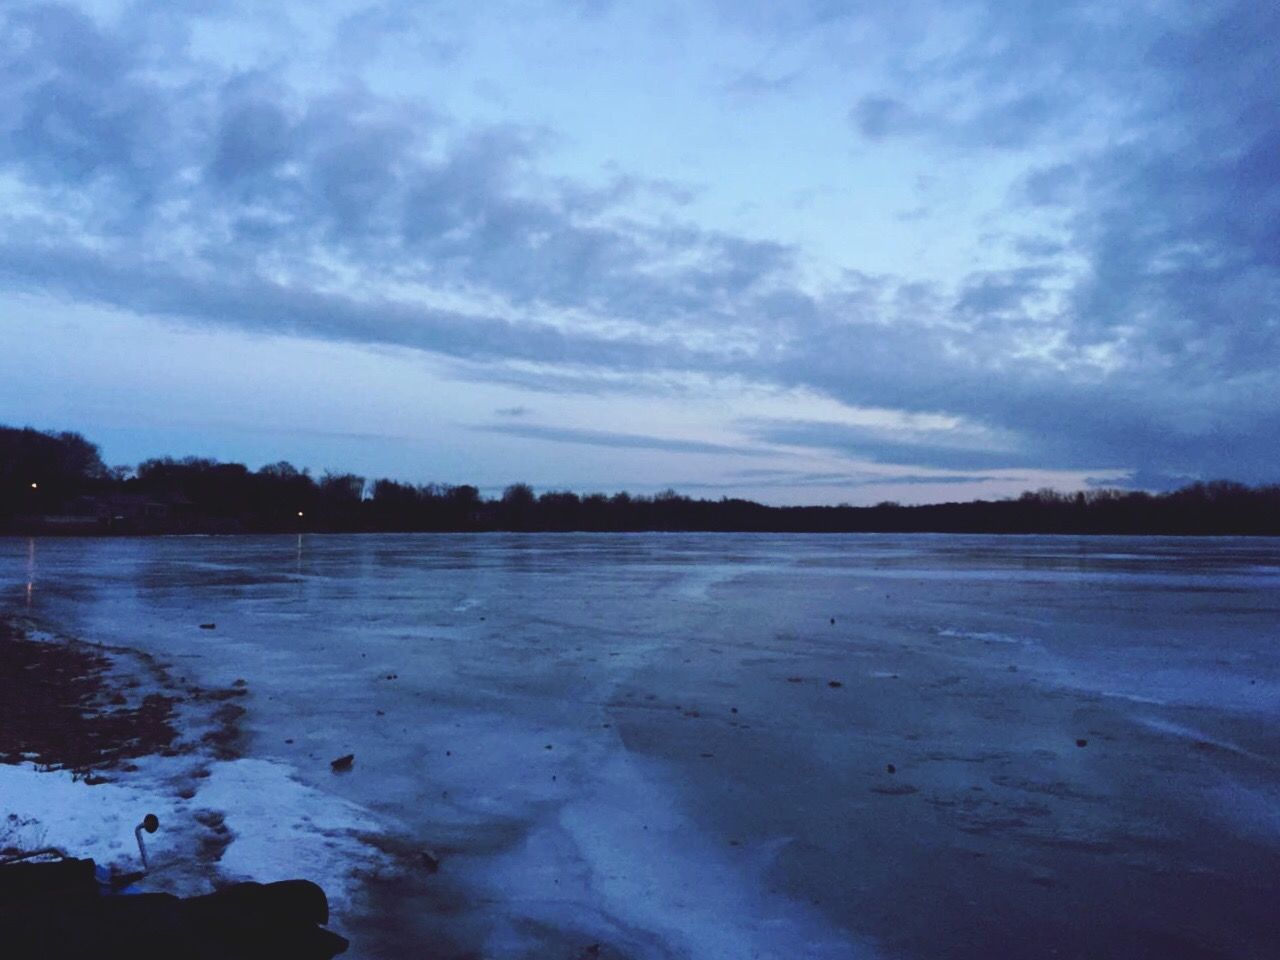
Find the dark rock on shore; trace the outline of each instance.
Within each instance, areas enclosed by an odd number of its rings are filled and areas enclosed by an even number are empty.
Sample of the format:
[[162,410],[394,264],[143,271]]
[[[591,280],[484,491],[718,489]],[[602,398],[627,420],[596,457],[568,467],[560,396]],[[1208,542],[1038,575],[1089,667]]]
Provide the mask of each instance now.
[[296,960],[327,960],[346,951],[349,941],[324,927],[329,921],[328,899],[320,887],[306,880],[292,880],[269,884],[239,883],[209,895],[185,898],[155,893],[120,896],[100,895],[92,861],[71,859],[52,863],[26,863],[0,867],[0,926],[4,931],[5,960],[82,960],[89,957],[126,957],[132,960],[168,960],[185,957],[207,960],[263,960],[287,957]]

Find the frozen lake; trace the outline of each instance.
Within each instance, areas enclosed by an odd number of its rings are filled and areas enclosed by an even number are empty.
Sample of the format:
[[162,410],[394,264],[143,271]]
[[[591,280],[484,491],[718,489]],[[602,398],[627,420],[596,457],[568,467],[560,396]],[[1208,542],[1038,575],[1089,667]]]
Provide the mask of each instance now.
[[[3,605],[78,637],[150,650],[181,674],[215,685],[247,678],[249,756],[286,765],[302,783],[365,808],[387,831],[442,855],[440,872],[364,890],[360,915],[343,918],[358,957],[581,957],[678,958],[1252,958],[1273,955],[1280,933],[1280,542],[1265,540],[927,536],[589,535],[336,536],[0,541]],[[335,777],[327,760],[354,751],[353,773]]]

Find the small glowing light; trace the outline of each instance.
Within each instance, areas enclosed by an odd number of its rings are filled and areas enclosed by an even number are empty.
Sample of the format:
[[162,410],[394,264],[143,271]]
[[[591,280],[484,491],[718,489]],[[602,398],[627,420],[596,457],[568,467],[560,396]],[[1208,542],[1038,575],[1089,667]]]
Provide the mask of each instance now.
[[38,489],[38,483],[36,482],[31,482],[30,487],[32,490]]
[[300,518],[304,516],[304,515],[303,511],[298,511],[296,515]]

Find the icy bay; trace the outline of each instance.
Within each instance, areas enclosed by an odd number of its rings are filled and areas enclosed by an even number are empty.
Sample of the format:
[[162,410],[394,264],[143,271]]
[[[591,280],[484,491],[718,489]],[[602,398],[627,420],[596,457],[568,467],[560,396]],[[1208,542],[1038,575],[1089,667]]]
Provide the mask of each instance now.
[[[345,926],[357,957],[849,958],[1258,957],[1280,942],[1273,887],[1280,870],[1280,542],[1262,539],[653,534],[490,535],[0,540],[4,611],[85,640],[137,648],[204,684],[248,683],[245,758],[299,783],[279,803],[305,796],[306,812],[277,809],[246,792],[221,791],[236,845],[289,862],[291,833],[257,829],[250,818],[345,822],[367,842],[428,853],[435,864],[355,884]],[[351,753],[351,772],[335,775],[329,760]]]

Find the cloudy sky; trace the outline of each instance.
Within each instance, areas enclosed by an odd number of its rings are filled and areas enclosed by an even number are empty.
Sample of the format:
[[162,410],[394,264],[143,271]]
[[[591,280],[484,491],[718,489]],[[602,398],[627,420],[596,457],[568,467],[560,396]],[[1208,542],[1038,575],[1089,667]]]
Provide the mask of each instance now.
[[946,0],[643,0],[490,0],[484,3],[185,0],[60,4],[4,1],[0,14],[0,422],[79,430],[100,442],[110,463],[185,453],[495,487],[520,478],[541,487],[746,495],[772,502],[934,500],[1108,484],[1161,488],[1201,477],[1280,480],[1280,6],[1262,2]]

